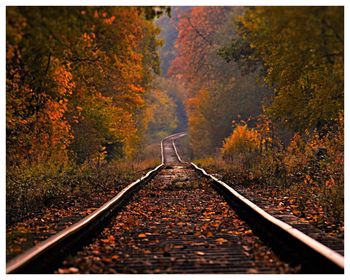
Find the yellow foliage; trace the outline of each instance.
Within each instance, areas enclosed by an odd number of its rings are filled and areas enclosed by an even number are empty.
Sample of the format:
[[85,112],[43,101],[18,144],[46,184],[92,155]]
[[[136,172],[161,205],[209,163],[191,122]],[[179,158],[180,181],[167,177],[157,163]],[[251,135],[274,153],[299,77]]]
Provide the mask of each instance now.
[[247,128],[247,125],[238,125],[234,130],[232,134],[227,139],[226,137],[222,150],[221,148],[221,153],[223,157],[226,161],[232,161],[236,159],[240,159],[243,156],[249,156],[250,154],[258,152],[260,145],[260,140],[259,142],[260,134],[256,130]]

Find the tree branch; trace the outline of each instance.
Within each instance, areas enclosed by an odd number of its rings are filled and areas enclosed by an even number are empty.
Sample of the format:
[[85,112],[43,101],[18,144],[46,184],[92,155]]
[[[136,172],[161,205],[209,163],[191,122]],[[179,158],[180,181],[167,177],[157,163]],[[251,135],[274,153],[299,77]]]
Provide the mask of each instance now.
[[188,22],[190,25],[199,36],[211,46],[213,46],[213,43],[198,30],[191,22],[189,17],[187,17]]

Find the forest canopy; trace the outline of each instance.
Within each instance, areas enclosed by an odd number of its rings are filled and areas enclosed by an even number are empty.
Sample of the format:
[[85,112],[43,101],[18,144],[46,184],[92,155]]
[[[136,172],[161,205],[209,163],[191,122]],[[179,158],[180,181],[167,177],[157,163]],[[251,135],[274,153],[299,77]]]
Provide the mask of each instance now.
[[63,167],[71,161],[82,163],[86,161],[98,161],[108,159],[133,156],[137,150],[141,140],[141,132],[147,124],[142,122],[146,95],[150,88],[154,77],[159,71],[159,57],[157,49],[161,42],[157,39],[158,29],[151,20],[160,11],[154,12],[149,7],[112,7],[7,7],[7,39],[6,44],[7,74],[7,160],[8,166],[34,165],[41,162]]

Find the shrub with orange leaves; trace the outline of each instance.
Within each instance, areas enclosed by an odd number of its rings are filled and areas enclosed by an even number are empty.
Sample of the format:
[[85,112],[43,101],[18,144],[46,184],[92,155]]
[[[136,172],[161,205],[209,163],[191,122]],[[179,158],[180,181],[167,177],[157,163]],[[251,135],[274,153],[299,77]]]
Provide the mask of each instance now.
[[251,167],[255,157],[258,155],[260,146],[259,134],[256,130],[248,128],[246,124],[242,125],[237,125],[230,137],[226,138],[221,152],[223,159],[228,162],[242,162],[244,167]]
[[299,134],[295,135],[285,153],[283,160],[287,169],[289,184],[293,190],[300,194],[299,207],[304,209],[304,204],[311,200],[322,208],[326,216],[335,224],[342,224],[344,216],[344,121],[342,113],[335,121],[334,125],[324,129],[328,132],[322,135],[317,131],[306,131],[303,137]]
[[295,198],[300,215],[309,216],[310,208],[319,209],[320,213],[316,219],[318,224],[327,226],[331,222],[341,233],[344,223],[344,119],[341,113],[338,118],[334,120],[333,124],[323,128],[323,131],[311,131],[307,130],[302,133],[296,133],[287,147],[282,146],[276,134],[273,138],[267,117],[260,117],[254,129],[248,128],[246,124],[237,125],[230,137],[226,138],[225,142],[221,151],[222,160],[218,159],[209,162],[201,161],[202,166],[211,168],[212,166],[225,171],[226,175],[233,178],[240,184],[253,184],[258,181],[260,187],[266,186],[279,188]]

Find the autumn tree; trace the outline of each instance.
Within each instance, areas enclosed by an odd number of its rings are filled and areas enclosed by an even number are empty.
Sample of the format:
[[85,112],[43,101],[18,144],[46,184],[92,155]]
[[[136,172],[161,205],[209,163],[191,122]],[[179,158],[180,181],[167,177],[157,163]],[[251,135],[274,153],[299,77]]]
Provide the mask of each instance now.
[[[309,209],[306,204],[316,205],[318,213],[322,213],[343,232],[344,214],[344,103],[344,8],[335,6],[325,7],[304,7],[248,7],[243,16],[235,19],[232,29],[238,30],[237,36],[232,38],[231,44],[222,47],[219,54],[228,61],[235,61],[245,73],[259,70],[265,82],[274,92],[271,102],[251,131],[257,133],[256,150],[259,149],[259,155],[247,153],[242,145],[243,133],[235,128],[230,138],[227,139],[222,150],[222,156],[233,166],[233,159],[239,160],[237,164],[251,161],[249,165],[238,167],[235,173],[246,173],[248,178],[258,179],[260,185],[288,187],[289,194],[294,194],[299,208],[306,216]],[[288,141],[281,141],[276,135],[276,125],[291,129]],[[246,133],[244,144],[250,144]]]
[[157,50],[159,42],[156,37],[158,30],[150,19],[167,8],[158,8],[156,12],[151,12],[152,8],[116,7],[8,7],[7,12],[7,85],[7,160],[10,165],[32,165],[39,162],[45,162],[61,168],[71,160],[75,160],[79,163],[103,159],[119,158],[123,156],[131,156],[135,153],[140,137],[139,119],[145,104],[144,96],[148,90],[155,74],[159,72],[159,61]]
[[[7,10],[7,117],[7,160],[9,164],[34,163],[51,159],[55,162],[63,164],[68,160],[67,149],[73,137],[70,126],[65,117],[68,99],[72,95],[75,85],[72,75],[71,64],[62,60],[58,54],[54,53],[55,49],[44,37],[52,36],[48,28],[45,34],[37,32],[35,21],[40,15],[40,9],[35,9],[27,16],[27,8],[18,8],[12,7]],[[74,26],[71,33],[74,34]]]
[[159,89],[155,89],[151,91],[146,100],[147,105],[144,114],[144,118],[143,118],[149,139],[153,139],[157,141],[171,134],[176,128],[178,123],[176,113],[176,105],[174,101],[163,91]]
[[[160,71],[156,49],[159,43],[154,36],[159,32],[151,23],[139,15],[139,9],[133,8],[114,8],[107,11],[102,10],[98,13],[93,12],[93,18],[100,24],[95,24],[93,34],[98,34],[89,42],[98,49],[101,45],[101,52],[100,73],[103,83],[101,87],[95,88],[85,84],[86,80],[82,79],[82,88],[86,90],[81,93],[82,99],[87,101],[82,103],[86,108],[85,115],[82,111],[82,122],[94,122],[93,128],[98,130],[98,134],[102,136],[103,141],[99,143],[100,148],[94,150],[107,150],[108,158],[119,157],[123,155],[132,156],[137,150],[137,146],[140,139],[140,127],[138,128],[138,120],[145,105],[144,96],[152,81],[152,76]],[[74,127],[79,139],[74,144],[85,144],[86,130],[81,130],[78,124]],[[89,147],[74,145],[81,150],[88,151]],[[100,104],[94,111],[94,104]],[[89,114],[93,111],[94,115]]]
[[260,111],[262,101],[268,91],[257,83],[257,74],[243,75],[235,62],[231,61],[227,63],[219,54],[220,48],[229,42],[228,38],[235,35],[231,27],[231,18],[238,15],[242,12],[242,8],[216,7],[196,7],[184,12],[179,18],[178,27],[178,37],[176,42],[177,50],[177,56],[172,62],[169,72],[179,82],[183,84],[187,91],[187,112],[189,120],[189,130],[190,142],[195,154],[199,156],[215,152],[216,148],[220,147],[223,141],[230,133],[232,120],[240,116],[246,118],[257,115]]
[[248,9],[239,21],[239,27],[240,38],[235,38],[230,46],[224,50],[226,58],[254,65],[260,64],[264,69],[266,83],[275,90],[275,95],[270,111],[271,117],[297,131],[302,131],[307,128],[321,128],[326,124],[332,123],[343,109],[344,84],[343,80],[344,48],[344,30],[343,21],[344,11],[343,7],[255,7]]
[[[17,221],[32,211],[39,211],[58,199],[64,202],[71,200],[77,191],[86,196],[93,190],[98,192],[114,189],[116,180],[132,170],[123,166],[136,160],[134,155],[141,150],[141,141],[145,133],[143,118],[152,88],[154,78],[159,72],[158,37],[159,29],[154,25],[153,18],[166,11],[167,7],[48,7],[6,7],[6,161],[6,208],[7,222]],[[143,169],[149,167],[154,161],[136,168]]]

